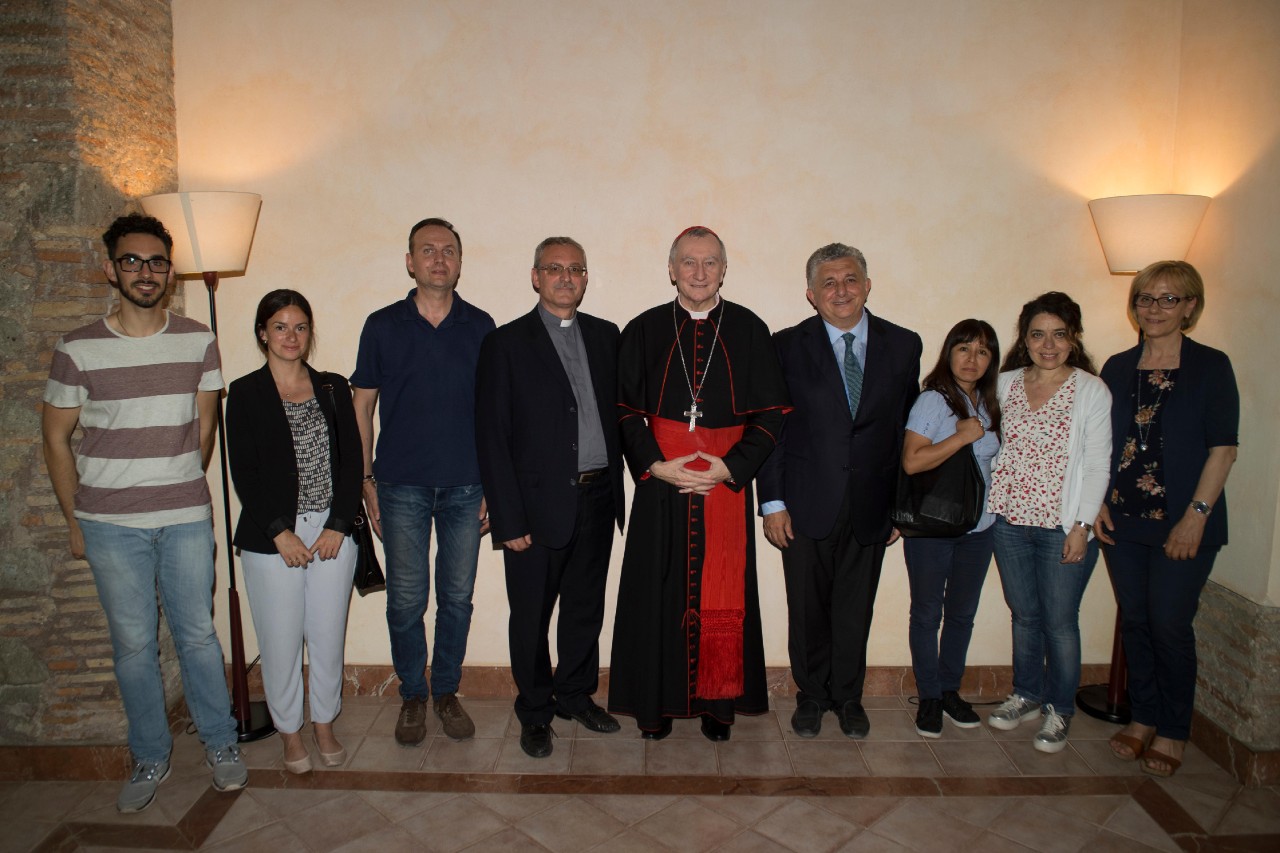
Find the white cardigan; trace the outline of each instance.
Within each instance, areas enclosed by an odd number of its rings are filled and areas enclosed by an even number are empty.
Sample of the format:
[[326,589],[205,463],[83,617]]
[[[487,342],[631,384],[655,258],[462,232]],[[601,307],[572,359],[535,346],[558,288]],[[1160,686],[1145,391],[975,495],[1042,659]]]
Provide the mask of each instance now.
[[[1112,399],[1109,389],[1098,377],[1076,368],[1077,384],[1073,407],[1067,452],[1068,458],[1061,495],[1061,528],[1068,534],[1079,520],[1094,524],[1104,499],[1110,478],[1111,444],[1111,409]],[[1005,406],[1012,381],[1024,368],[1000,373],[998,380],[998,396],[1001,407]],[[999,462],[999,453],[992,463],[994,469]]]

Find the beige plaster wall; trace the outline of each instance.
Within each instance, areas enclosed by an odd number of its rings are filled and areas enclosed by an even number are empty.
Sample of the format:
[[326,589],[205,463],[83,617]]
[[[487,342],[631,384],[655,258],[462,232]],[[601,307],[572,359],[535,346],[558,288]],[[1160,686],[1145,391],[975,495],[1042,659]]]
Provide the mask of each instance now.
[[[504,323],[533,306],[527,273],[533,247],[544,235],[566,233],[586,244],[592,274],[584,309],[620,322],[673,295],[663,266],[671,237],[693,222],[713,226],[728,243],[727,297],[755,309],[775,329],[805,319],[803,264],[812,249],[836,239],[862,247],[870,261],[872,311],[921,332],[930,362],[948,326],[966,316],[982,316],[1007,336],[1022,302],[1047,289],[1067,289],[1084,305],[1088,346],[1100,360],[1134,340],[1122,308],[1128,279],[1109,276],[1085,203],[1094,196],[1175,190],[1182,5],[1174,0],[827,2],[490,2],[173,0],[181,188],[256,190],[265,199],[248,273],[224,280],[220,306],[226,372],[235,378],[260,364],[249,333],[259,295],[280,285],[303,289],[317,307],[320,367],[350,372],[364,316],[409,290],[402,259],[408,225],[429,214],[451,218],[465,239],[461,292]],[[499,554],[482,553],[469,664],[505,664],[507,609]],[[907,593],[900,547],[887,557],[872,637],[871,664],[907,664]],[[758,541],[769,663],[786,664],[785,609],[780,560],[761,535]],[[993,567],[978,618],[971,663],[1009,662],[1008,616]],[[347,654],[351,662],[389,662],[381,596],[353,602]],[[1081,608],[1086,662],[1107,660],[1115,605],[1100,567]],[[602,637],[607,661],[612,619]]]
[[1280,289],[1274,280],[1280,265],[1280,163],[1280,59],[1280,4],[1263,0],[1187,0],[1185,14],[1176,152],[1177,183],[1182,190],[1215,196],[1189,257],[1206,279],[1206,313],[1194,336],[1231,354],[1243,402],[1239,461],[1229,480],[1231,516],[1230,545],[1221,553],[1212,578],[1255,602],[1280,606],[1280,514],[1276,513],[1280,483],[1280,442],[1274,437],[1280,418],[1280,388],[1268,347],[1276,335],[1271,325],[1280,307]]

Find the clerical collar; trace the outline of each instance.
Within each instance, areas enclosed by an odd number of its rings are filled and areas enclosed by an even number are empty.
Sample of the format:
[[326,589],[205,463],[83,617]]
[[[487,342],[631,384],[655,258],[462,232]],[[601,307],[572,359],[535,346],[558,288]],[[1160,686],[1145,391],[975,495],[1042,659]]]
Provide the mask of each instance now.
[[544,323],[550,328],[557,328],[567,329],[573,327],[576,320],[576,310],[573,316],[568,319],[561,318],[549,311],[539,301],[538,310],[540,315]]
[[717,292],[716,297],[716,303],[709,309],[705,311],[699,312],[692,311],[685,307],[677,294],[676,301],[677,305],[688,313],[693,320],[706,320],[709,316],[720,304],[720,298]]

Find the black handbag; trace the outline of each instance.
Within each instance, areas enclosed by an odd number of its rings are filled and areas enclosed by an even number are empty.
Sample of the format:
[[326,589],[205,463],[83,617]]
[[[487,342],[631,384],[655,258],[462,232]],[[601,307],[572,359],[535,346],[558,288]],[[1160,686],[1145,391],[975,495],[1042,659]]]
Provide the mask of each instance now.
[[955,453],[935,468],[909,475],[899,466],[897,488],[891,515],[892,523],[904,537],[954,537],[970,532],[982,518],[985,502],[985,484],[973,450],[971,446]]
[[373,535],[363,510],[357,513],[351,534],[353,543],[356,547],[356,564],[353,582],[354,589],[363,597],[370,593],[382,591],[386,589],[386,580],[374,548]]
[[[374,547],[374,537],[362,506],[357,512],[350,535],[356,550],[356,563],[353,578],[353,588],[363,597],[370,593],[382,591],[386,589],[386,580]],[[325,383],[322,387],[328,394],[334,414],[334,430],[337,434],[337,406],[332,384]]]

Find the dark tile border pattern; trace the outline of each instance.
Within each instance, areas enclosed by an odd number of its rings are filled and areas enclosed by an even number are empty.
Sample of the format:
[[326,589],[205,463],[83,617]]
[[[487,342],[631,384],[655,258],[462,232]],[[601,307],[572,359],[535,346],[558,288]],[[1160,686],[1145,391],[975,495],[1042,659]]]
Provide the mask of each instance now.
[[[251,770],[249,786],[265,789],[544,794],[628,794],[632,795],[826,797],[853,796],[878,797],[1054,796],[1122,795],[1131,797],[1183,850],[1196,853],[1268,853],[1280,848],[1280,835],[1211,836],[1155,781],[1141,777],[1048,777],[1032,778],[804,777],[782,778],[674,776],[661,777],[511,774],[460,774],[403,772],[335,771],[292,777],[277,770]],[[66,821],[35,848],[36,853],[69,853],[88,845],[195,851],[210,836],[243,792],[219,793],[209,789],[174,826],[139,825]]]

